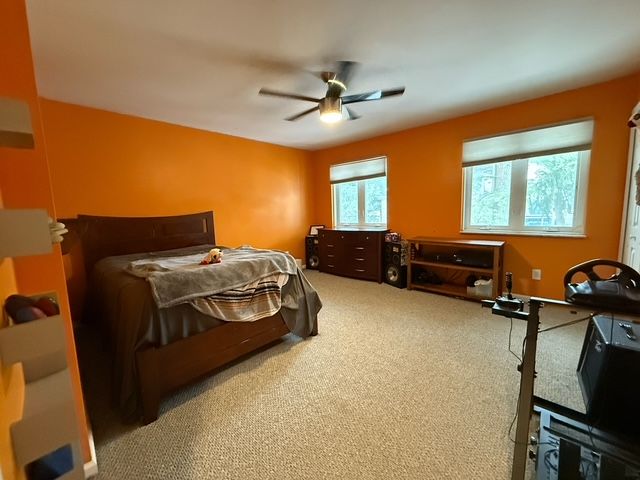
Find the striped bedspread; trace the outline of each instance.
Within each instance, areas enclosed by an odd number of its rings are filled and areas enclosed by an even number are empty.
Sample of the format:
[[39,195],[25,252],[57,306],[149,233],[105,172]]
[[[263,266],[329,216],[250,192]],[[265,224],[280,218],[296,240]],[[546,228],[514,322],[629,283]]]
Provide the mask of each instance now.
[[236,288],[204,297],[193,299],[189,302],[192,306],[203,314],[228,321],[245,322],[255,321],[273,315],[281,309],[281,288],[289,278],[289,274],[275,274],[252,282],[242,287]]
[[203,314],[226,321],[249,322],[274,315],[289,299],[283,299],[282,288],[292,276],[296,276],[298,269],[292,256],[284,252],[241,247],[236,249],[223,249],[223,259],[221,263],[210,265],[199,265],[204,252],[194,253],[187,255],[157,256],[135,260],[129,263],[126,272],[144,278],[149,282],[156,305],[160,308],[166,308],[186,302]]

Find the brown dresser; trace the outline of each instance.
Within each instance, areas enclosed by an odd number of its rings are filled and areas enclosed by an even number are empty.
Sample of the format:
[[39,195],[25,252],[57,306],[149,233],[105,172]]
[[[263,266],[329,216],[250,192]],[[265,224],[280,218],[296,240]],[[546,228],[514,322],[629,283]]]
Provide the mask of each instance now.
[[386,229],[372,230],[327,229],[319,229],[318,241],[319,271],[356,278],[376,281],[380,283],[383,281],[382,262],[382,246]]

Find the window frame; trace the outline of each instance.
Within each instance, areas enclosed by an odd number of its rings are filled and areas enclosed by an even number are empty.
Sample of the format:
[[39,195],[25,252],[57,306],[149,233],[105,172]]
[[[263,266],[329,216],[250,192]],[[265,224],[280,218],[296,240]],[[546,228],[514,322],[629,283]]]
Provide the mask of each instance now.
[[[389,200],[388,189],[388,160],[386,156],[377,156],[369,159],[361,160],[354,162],[346,162],[335,165],[343,165],[349,163],[363,162],[380,158],[384,158],[385,170],[384,175],[379,175],[371,177],[350,179],[331,184],[332,212],[334,228],[351,228],[355,229],[378,228],[387,228],[388,222],[388,204]],[[366,182],[377,178],[385,178],[385,201],[386,221],[383,223],[366,223]],[[358,189],[358,223],[339,223],[340,213],[340,203],[338,200],[338,194],[339,185],[345,183],[357,182]]]
[[[472,177],[471,170],[475,165],[463,166],[463,194],[461,222],[461,234],[487,234],[565,237],[586,237],[586,218],[588,195],[588,184],[590,165],[591,150],[574,149],[558,153],[579,153],[576,186],[574,221],[574,225],[570,227],[550,226],[525,226],[528,162],[532,159],[548,156],[550,152],[542,152],[538,155],[509,160],[512,164],[509,215],[509,226],[470,226],[472,186]],[[485,165],[502,163],[498,162],[486,162]]]

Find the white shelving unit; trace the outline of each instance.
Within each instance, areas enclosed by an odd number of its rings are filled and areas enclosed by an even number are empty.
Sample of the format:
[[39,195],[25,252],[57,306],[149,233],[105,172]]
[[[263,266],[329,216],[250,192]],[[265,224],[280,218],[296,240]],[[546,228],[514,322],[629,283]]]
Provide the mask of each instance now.
[[[64,319],[60,314],[24,323],[0,328],[0,362],[3,368],[8,368],[18,363],[22,364],[25,386],[22,418],[9,426],[16,464],[22,469],[35,460],[66,446],[71,448],[73,465],[71,470],[58,478],[65,480],[85,479],[80,440],[80,433],[76,415],[72,383],[67,361],[67,343]],[[46,210],[0,210],[0,258],[51,252],[51,240]],[[58,298],[54,293],[44,293],[33,298],[44,296]]]

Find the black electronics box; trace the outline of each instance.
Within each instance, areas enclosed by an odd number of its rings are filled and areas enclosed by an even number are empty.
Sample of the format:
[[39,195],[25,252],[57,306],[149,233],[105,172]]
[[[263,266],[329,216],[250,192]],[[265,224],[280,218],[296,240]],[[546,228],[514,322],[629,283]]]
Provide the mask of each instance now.
[[460,251],[455,253],[452,259],[453,263],[471,267],[486,268],[493,268],[493,253],[490,251],[480,251],[468,250],[466,251]]
[[581,388],[586,408],[587,416],[594,425],[635,439],[640,441],[640,416],[638,412],[640,405],[640,325],[630,321],[605,315],[599,315],[594,317],[588,326],[577,370],[579,383]]

